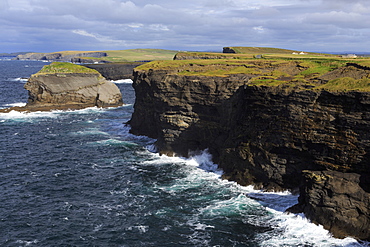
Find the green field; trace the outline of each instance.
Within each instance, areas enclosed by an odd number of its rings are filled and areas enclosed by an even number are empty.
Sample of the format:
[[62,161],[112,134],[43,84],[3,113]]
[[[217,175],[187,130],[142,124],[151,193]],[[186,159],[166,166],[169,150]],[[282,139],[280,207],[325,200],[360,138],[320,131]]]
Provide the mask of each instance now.
[[102,51],[107,53],[108,57],[103,57],[102,60],[104,60],[112,62],[122,62],[127,61],[125,62],[141,61],[164,60],[172,60],[175,55],[177,51],[170,50],[154,49],[130,49],[128,50],[118,50]]

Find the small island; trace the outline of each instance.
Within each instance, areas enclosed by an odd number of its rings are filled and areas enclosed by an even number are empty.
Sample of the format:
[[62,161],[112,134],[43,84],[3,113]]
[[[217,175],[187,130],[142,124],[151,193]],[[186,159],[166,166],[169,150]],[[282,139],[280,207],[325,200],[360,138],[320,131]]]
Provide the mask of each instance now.
[[23,107],[13,107],[0,110],[0,112],[8,112],[13,110],[20,111],[40,111],[77,109],[81,109],[89,107],[117,107],[123,104],[121,92],[117,86],[112,82],[106,80],[100,73],[95,70],[87,68],[83,66],[65,62],[54,62],[49,65],[44,66],[39,72],[30,77],[24,87],[29,91],[29,96],[28,103]]

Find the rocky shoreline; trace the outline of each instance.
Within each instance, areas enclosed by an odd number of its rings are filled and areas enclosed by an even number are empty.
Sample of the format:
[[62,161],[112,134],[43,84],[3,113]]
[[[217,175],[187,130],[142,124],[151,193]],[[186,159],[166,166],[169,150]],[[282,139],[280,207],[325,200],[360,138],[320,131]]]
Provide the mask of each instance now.
[[[349,236],[370,241],[369,177],[370,149],[370,93],[357,91],[337,92],[280,87],[257,86],[248,84],[253,75],[239,74],[220,77],[181,75],[178,68],[143,70],[138,67],[135,71],[134,86],[136,94],[135,110],[130,121],[132,134],[144,135],[157,139],[156,146],[161,154],[188,156],[191,152],[208,149],[214,160],[224,171],[224,178],[235,181],[243,185],[253,185],[264,190],[291,190],[300,192],[299,204],[290,209],[291,212],[302,212],[315,223],[321,224],[335,236],[341,238]],[[346,69],[341,69],[336,74],[332,72],[316,80],[323,80],[342,76]],[[368,75],[368,70],[364,70],[360,72]]]

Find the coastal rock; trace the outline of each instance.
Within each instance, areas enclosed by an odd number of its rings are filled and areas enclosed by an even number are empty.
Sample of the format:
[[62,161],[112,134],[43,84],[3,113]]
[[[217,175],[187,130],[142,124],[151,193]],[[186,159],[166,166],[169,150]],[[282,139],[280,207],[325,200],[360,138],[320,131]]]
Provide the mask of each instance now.
[[304,183],[300,192],[299,204],[290,210],[301,212],[305,212],[306,216],[315,223],[323,225],[332,232],[335,236],[343,238],[349,235],[357,237],[361,239],[369,239],[370,235],[370,212],[369,208],[370,202],[368,175],[362,175],[354,173],[343,173],[335,171],[303,171]]
[[20,111],[47,111],[51,110],[80,109],[88,107],[113,107],[123,105],[122,96],[118,87],[112,82],[108,81],[100,74],[96,71],[85,67],[69,63],[56,62],[45,66],[37,73],[30,77],[24,87],[29,91],[28,103],[23,107],[13,107],[0,110],[2,112],[8,112],[13,110]]
[[[364,210],[369,210],[369,179],[364,179],[369,177],[370,151],[370,93],[353,91],[343,92],[331,92],[323,90],[314,90],[248,85],[251,75],[237,74],[222,77],[179,75],[174,68],[166,70],[135,70],[134,86],[136,94],[135,111],[130,121],[132,134],[145,135],[157,139],[156,146],[161,154],[188,156],[192,152],[208,148],[214,160],[224,171],[224,178],[236,181],[243,185],[251,185],[268,190],[282,190],[286,189],[308,191],[301,194],[300,207],[307,216],[315,222],[322,224],[337,237],[352,236],[369,240],[370,236],[364,230],[364,225],[370,219]],[[361,220],[357,220],[355,214],[351,217],[336,217],[337,230],[330,222],[332,216],[342,214],[347,204],[337,202],[338,206],[331,209],[334,213],[311,213],[313,208],[317,208],[316,202],[311,202],[309,198],[314,197],[314,191],[309,190],[309,184],[306,179],[305,171],[334,171],[332,179],[319,190],[333,190],[341,184],[334,183],[336,175],[353,173],[360,177],[360,182],[347,183],[355,189],[362,188],[362,201],[357,199],[357,193],[348,193],[343,200],[356,201],[361,209]],[[329,194],[322,193],[323,207],[330,208],[331,199]],[[324,217],[319,222],[318,217]]]
[[47,107],[53,109],[58,109],[61,107],[76,108],[80,108],[96,106],[101,107],[117,106],[122,105],[122,98],[119,88],[113,83],[108,81],[96,74],[71,73],[73,74],[52,74],[32,76],[25,85],[25,89],[29,90],[29,99],[26,107],[33,108]]

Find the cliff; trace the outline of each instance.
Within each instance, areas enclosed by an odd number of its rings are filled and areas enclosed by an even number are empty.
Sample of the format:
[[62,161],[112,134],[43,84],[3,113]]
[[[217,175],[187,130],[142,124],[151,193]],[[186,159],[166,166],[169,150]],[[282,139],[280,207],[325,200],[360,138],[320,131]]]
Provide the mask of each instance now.
[[215,53],[203,52],[179,52],[174,56],[174,60],[185,60],[204,59],[225,59],[231,56],[230,55],[230,54]]
[[82,66],[93,69],[97,71],[104,77],[108,80],[132,79],[133,79],[133,69],[138,66],[139,66],[145,63],[143,62],[123,62],[119,63],[99,64],[86,64]]
[[30,77],[24,87],[29,91],[29,98],[26,107],[14,107],[0,110],[3,112],[8,112],[12,110],[23,111],[44,111],[60,109],[79,109],[96,106],[99,107],[113,107],[123,105],[122,96],[118,87],[113,83],[103,78],[97,71],[80,66],[68,63],[63,63],[55,62],[50,65],[44,66],[42,70]]
[[102,52],[81,52],[65,51],[67,52],[63,52],[43,53],[28,53],[19,55],[15,58],[18,60],[36,60],[57,61],[66,61],[70,62],[74,59],[80,57],[90,57],[99,58],[106,57],[108,53]]
[[[170,64],[151,63],[136,68],[134,74],[134,86],[136,94],[135,111],[130,121],[132,133],[156,138],[158,151],[163,154],[187,156],[194,152],[208,148],[214,160],[224,171],[224,178],[236,181],[243,185],[250,185],[269,190],[282,190],[287,189],[300,192],[299,204],[292,208],[291,212],[304,212],[308,218],[330,230],[337,237],[353,236],[362,239],[370,240],[370,211],[369,206],[370,190],[369,171],[370,153],[370,94],[368,90],[370,71],[366,66],[356,66],[340,61],[330,70],[312,66],[312,61],[256,61],[210,61],[174,61]],[[352,82],[352,87],[358,89],[353,91],[338,90],[345,82]],[[360,83],[366,83],[365,87],[355,84],[353,80]],[[335,61],[330,61],[331,67]]]

